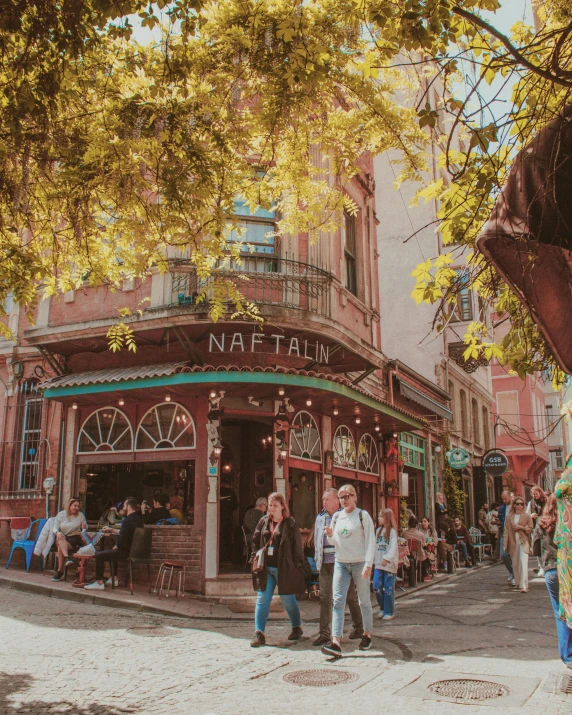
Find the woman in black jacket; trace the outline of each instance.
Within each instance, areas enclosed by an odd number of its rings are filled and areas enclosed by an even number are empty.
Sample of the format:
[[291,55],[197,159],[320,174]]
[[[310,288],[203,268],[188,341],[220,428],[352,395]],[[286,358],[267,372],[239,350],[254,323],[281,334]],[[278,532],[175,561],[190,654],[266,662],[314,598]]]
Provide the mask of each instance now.
[[253,584],[258,593],[255,614],[255,636],[250,645],[255,648],[266,644],[264,633],[276,585],[282,602],[291,622],[292,630],[287,639],[298,640],[302,635],[300,611],[296,596],[305,591],[305,581],[303,568],[304,556],[300,533],[296,521],[291,517],[284,497],[278,493],[271,493],[268,498],[268,512],[259,522],[253,535],[252,544],[252,560],[256,559],[256,552],[262,549],[264,553],[264,568],[259,573],[253,573]]

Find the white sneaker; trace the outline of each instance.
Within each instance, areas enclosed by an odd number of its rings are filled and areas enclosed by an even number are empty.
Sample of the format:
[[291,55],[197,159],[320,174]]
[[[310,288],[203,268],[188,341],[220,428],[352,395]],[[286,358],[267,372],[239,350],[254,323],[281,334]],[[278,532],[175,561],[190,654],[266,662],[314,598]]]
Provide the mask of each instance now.
[[383,620],[387,620],[385,621],[391,620],[395,618],[395,615],[384,615],[383,618]]
[[540,568],[538,573],[538,577],[543,577],[545,576],[545,572],[543,568]]
[[113,584],[116,587],[120,586],[119,585],[119,581],[118,577],[116,577],[114,578],[114,582],[112,585],[112,579],[111,577],[105,581],[105,586],[110,586],[110,588]]
[[510,580],[510,585],[515,586],[516,586],[516,583],[514,578],[513,578],[511,579]]
[[509,575],[507,578],[507,581],[510,582],[513,580],[514,580],[512,576]]
[[378,618],[382,619],[384,616],[384,612],[380,611],[377,616]]
[[96,581],[92,582],[94,583],[86,584],[83,589],[94,590],[103,590],[106,588],[105,587],[103,583],[101,584]]

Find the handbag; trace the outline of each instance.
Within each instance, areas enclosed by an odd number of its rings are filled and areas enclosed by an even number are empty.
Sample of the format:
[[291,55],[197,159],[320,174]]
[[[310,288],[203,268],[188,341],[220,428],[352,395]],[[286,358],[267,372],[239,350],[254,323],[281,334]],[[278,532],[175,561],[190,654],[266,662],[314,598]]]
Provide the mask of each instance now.
[[261,547],[255,554],[251,564],[252,572],[254,574],[260,573],[264,570],[265,566],[265,549]]

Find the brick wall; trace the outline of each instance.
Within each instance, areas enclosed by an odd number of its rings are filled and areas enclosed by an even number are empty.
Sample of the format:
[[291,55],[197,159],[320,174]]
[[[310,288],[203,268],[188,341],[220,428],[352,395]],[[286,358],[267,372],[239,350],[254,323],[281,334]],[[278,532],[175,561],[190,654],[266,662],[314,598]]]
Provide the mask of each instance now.
[[[33,520],[43,518],[45,518],[45,499],[10,499],[8,500],[0,500],[0,516],[21,517],[19,516],[29,517]],[[10,522],[0,521],[0,558],[4,559],[8,557],[12,543],[10,527]],[[52,502],[51,507],[51,513],[54,514],[54,507]]]
[[[151,573],[153,586],[162,562],[169,559],[184,561],[186,565],[186,590],[201,592],[201,569],[203,540],[202,535],[192,526],[181,525],[179,526],[146,526],[153,530]],[[146,583],[146,567],[137,567],[138,574],[135,578],[137,583]]]

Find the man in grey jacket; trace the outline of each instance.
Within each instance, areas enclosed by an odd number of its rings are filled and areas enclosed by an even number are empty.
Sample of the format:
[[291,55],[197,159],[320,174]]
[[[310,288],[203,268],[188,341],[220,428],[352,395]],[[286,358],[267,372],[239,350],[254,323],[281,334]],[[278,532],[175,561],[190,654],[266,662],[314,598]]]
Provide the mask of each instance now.
[[[317,517],[315,523],[314,539],[316,567],[319,573],[320,605],[320,628],[318,638],[313,642],[313,646],[321,646],[331,641],[331,631],[333,600],[332,586],[335,557],[335,547],[330,545],[325,533],[325,527],[330,525],[334,514],[341,509],[337,489],[331,488],[325,491],[322,498],[323,509]],[[363,632],[363,623],[355,586],[352,582],[348,591],[347,602],[351,615],[353,627],[349,637],[353,640],[362,638]]]

